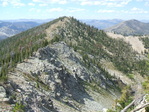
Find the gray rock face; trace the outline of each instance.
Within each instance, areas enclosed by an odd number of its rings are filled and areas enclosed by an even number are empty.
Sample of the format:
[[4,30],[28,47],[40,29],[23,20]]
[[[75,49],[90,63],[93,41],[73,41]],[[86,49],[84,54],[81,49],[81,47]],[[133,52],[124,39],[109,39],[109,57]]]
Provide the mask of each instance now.
[[6,91],[3,86],[0,86],[0,98],[5,98],[6,96]]
[[[111,107],[114,102],[115,96],[116,93],[110,93],[105,91],[105,90],[101,93],[92,90],[92,88],[86,88],[84,83],[90,83],[94,81],[100,83],[99,89],[102,91],[102,87],[106,88],[107,83],[111,83],[100,73],[100,70],[96,68],[96,72],[92,72],[85,67],[82,62],[82,56],[77,53],[72,49],[67,46],[64,42],[60,42],[62,43],[57,43],[38,50],[33,56],[26,60],[22,63],[18,64],[14,72],[9,74],[9,83],[12,88],[9,94],[17,96],[14,102],[19,102],[26,106],[26,111],[33,111],[48,112],[50,111],[69,112],[71,111],[76,112],[80,111],[85,112],[93,111],[96,112],[102,110],[102,109]],[[105,99],[105,95],[108,96]]]

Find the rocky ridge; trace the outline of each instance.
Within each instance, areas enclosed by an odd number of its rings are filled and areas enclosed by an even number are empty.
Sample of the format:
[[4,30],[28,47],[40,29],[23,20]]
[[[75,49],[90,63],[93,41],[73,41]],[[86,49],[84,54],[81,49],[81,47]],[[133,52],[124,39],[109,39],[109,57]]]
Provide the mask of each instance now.
[[[94,111],[95,112],[107,108],[112,107],[115,99],[119,96],[117,92],[109,89],[110,93],[105,90],[108,88],[106,83],[113,85],[113,82],[107,81],[104,75],[100,73],[100,70],[95,74],[88,70],[82,66],[82,57],[72,49],[67,46],[64,42],[62,42],[41,49],[31,57],[22,63],[18,64],[14,71],[9,74],[9,81],[7,85],[7,89],[10,96],[15,96],[16,100],[11,102],[21,102],[26,107],[26,111],[35,111],[46,112],[52,111],[52,112],[56,111],[63,112],[71,111],[75,112],[79,111],[86,112]],[[99,91],[94,91],[88,86],[82,83],[89,83],[95,80],[100,81]]]

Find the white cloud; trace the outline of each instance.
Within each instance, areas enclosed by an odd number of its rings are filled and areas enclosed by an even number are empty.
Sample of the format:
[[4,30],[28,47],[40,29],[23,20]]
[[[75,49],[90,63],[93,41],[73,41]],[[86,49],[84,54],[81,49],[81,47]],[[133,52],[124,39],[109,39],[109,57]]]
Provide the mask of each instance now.
[[126,5],[133,0],[99,0],[101,1],[97,0],[71,0],[71,1],[80,3],[80,5],[102,5],[112,7],[122,7]]
[[34,2],[42,2],[44,0],[31,0]]
[[25,6],[25,4],[20,2],[20,0],[15,0],[11,1],[11,4],[14,6]]
[[99,10],[96,12],[101,13],[113,13],[117,11],[113,10]]
[[2,6],[4,6],[4,7],[8,5],[8,0],[0,0]]
[[148,11],[134,7],[135,8],[133,8],[129,10],[99,10],[96,12],[101,13],[119,13],[124,14],[122,13],[133,14],[141,14],[145,13],[145,14],[149,13],[149,11]]
[[60,12],[64,10],[65,9],[59,8],[50,8],[52,9],[47,9],[47,12]]
[[3,1],[2,6],[4,6],[4,7],[8,5],[8,2],[4,2]]
[[70,8],[65,10],[68,12],[78,12],[85,11],[85,9],[79,8]]
[[42,11],[40,9],[32,8],[28,10],[31,12],[35,12],[40,13]]
[[93,5],[93,2],[89,1],[85,1],[81,2],[81,5]]
[[148,11],[138,8],[135,7],[131,9],[130,13],[149,13],[149,11]]
[[29,6],[35,6],[35,4],[33,3],[28,3]]
[[31,0],[34,2],[39,2],[45,4],[57,3],[58,4],[65,4],[69,1],[67,0]]
[[48,12],[62,12],[62,11],[70,13],[79,12],[85,11],[85,9],[79,8],[65,8],[67,9],[59,8],[53,8],[45,10]]
[[145,6],[149,6],[149,2],[145,2]]
[[127,10],[121,10],[117,12],[120,13],[126,13],[127,14],[131,12]]
[[141,9],[135,7],[131,9],[133,11],[137,11]]
[[24,6],[26,5],[19,0],[0,0],[2,4],[2,6],[6,6],[10,4],[16,7]]
[[135,0],[139,2],[145,1],[149,1],[147,0]]
[[42,6],[47,6],[49,4],[39,4],[39,6],[44,7]]

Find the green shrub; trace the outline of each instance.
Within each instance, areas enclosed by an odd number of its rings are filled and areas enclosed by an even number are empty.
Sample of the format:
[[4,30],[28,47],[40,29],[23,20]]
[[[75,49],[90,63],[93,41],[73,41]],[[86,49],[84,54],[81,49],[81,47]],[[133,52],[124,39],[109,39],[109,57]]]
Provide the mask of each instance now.
[[24,105],[17,103],[16,103],[12,111],[15,112],[25,112],[24,109]]
[[134,74],[129,74],[127,75],[130,79],[134,79]]

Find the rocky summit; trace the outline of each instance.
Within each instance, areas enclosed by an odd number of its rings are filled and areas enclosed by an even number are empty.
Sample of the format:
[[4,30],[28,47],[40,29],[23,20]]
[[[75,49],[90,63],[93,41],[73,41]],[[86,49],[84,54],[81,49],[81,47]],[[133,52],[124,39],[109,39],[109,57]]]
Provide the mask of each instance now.
[[[133,50],[132,46],[124,40],[120,39],[111,38],[103,31],[80,22],[72,17],[62,17],[50,22],[16,35],[0,42],[0,105],[0,111],[29,112],[96,112],[117,111],[115,112],[125,111],[128,104],[132,101],[133,109],[140,104],[146,104],[147,95],[142,85],[145,80],[146,74],[148,74],[148,64],[146,54],[139,53]],[[143,97],[145,102],[141,102]],[[141,65],[144,65],[143,69]]]

